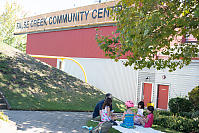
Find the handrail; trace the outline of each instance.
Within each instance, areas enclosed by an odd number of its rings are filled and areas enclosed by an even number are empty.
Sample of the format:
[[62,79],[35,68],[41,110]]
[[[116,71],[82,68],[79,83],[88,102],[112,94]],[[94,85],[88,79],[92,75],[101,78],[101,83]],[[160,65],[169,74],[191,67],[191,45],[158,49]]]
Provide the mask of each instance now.
[[83,72],[85,79],[86,84],[87,82],[87,77],[84,69],[80,63],[73,59],[68,57],[57,56],[53,56],[39,55],[30,55],[29,53],[29,56],[39,58],[50,58],[57,59],[61,59],[62,63],[64,59],[71,60],[77,64],[78,64],[78,65],[81,69]]
[[11,108],[11,107],[4,95],[0,90],[0,94],[5,102],[8,110],[12,109]]

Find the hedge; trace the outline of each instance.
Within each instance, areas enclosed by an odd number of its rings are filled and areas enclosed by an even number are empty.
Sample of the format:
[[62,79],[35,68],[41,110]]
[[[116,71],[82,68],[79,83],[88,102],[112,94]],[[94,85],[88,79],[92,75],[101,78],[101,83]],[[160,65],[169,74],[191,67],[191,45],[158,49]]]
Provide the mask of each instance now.
[[185,117],[177,116],[168,116],[158,115],[160,116],[155,116],[154,119],[154,123],[155,125],[159,125],[163,127],[173,129],[177,131],[186,132],[198,133],[199,131],[199,119],[197,118],[193,119],[189,119]]
[[175,114],[169,111],[156,110],[155,112],[154,110],[154,115],[160,116],[159,115],[169,116],[173,116]]
[[193,104],[194,105],[194,109],[199,111],[199,86],[197,86],[193,89],[192,90],[192,91],[188,93],[189,99]]
[[169,101],[169,108],[172,113],[186,112],[190,112],[192,110],[193,106],[191,102],[192,101],[187,100],[189,99],[183,98],[178,97],[176,98],[171,98]]
[[154,110],[154,115],[158,117],[159,115],[170,116],[180,116],[192,119],[193,118],[199,118],[199,111],[191,112],[185,112],[173,113],[169,111],[162,111],[156,110],[155,112]]

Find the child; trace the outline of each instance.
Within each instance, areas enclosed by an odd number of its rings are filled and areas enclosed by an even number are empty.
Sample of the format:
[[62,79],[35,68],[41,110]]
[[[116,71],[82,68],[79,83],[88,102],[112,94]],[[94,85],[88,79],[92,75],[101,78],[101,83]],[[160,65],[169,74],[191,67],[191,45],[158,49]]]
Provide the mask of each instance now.
[[138,104],[138,111],[135,117],[135,122],[134,120],[135,124],[140,125],[142,124],[139,122],[139,120],[142,116],[143,117],[144,106],[144,102],[142,101],[141,100]]
[[134,107],[134,105],[132,101],[127,101],[125,102],[126,108],[128,110],[124,111],[122,118],[123,121],[124,119],[126,114],[133,114],[132,109],[131,111],[131,107]]
[[122,117],[123,123],[119,125],[126,128],[133,128],[134,124],[134,114],[132,110],[131,111],[131,107],[134,107],[134,105],[132,101],[129,101],[125,102],[125,103],[127,110],[125,111],[124,112]]
[[143,127],[144,126],[146,128],[152,127],[153,121],[154,116],[153,115],[154,107],[153,106],[149,106],[147,107],[147,111],[149,114],[148,113],[147,118],[142,117],[142,118],[139,119],[139,120]]
[[[97,103],[93,112],[93,120],[100,121],[101,119],[100,112],[101,112],[104,101],[108,98],[112,98],[112,94],[108,93],[105,95],[105,99],[100,101]],[[110,110],[112,110],[112,104],[110,107]]]
[[112,99],[111,98],[107,98],[104,102],[103,106],[102,104],[102,109],[100,114],[101,118],[101,122],[102,120],[103,122],[106,121],[110,121],[111,119],[111,113],[110,108],[112,104]]

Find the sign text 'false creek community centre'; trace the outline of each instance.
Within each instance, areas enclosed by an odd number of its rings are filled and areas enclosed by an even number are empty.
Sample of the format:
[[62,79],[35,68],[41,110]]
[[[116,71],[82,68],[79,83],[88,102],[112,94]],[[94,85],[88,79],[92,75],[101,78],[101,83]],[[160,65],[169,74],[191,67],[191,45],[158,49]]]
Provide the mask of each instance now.
[[49,30],[56,29],[73,27],[78,26],[82,26],[100,24],[112,23],[114,22],[110,16],[110,11],[107,9],[110,8],[114,10],[121,10],[121,6],[116,7],[114,2],[106,2],[108,3],[96,4],[78,8],[70,9],[62,11],[54,12],[50,13],[27,18],[17,21],[15,34],[20,34],[24,33],[44,31]]

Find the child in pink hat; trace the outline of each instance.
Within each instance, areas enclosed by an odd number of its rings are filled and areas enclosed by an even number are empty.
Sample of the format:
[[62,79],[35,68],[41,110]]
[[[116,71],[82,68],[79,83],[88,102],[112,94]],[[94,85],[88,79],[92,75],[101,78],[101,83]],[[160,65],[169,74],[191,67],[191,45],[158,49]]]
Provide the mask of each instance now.
[[126,114],[134,114],[132,110],[131,111],[131,107],[134,107],[134,103],[131,101],[127,101],[125,102],[126,108],[128,110],[124,111],[122,118],[123,121],[124,119]]
[[127,128],[134,128],[134,113],[131,109],[131,107],[134,107],[134,105],[132,101],[126,101],[125,103],[127,110],[125,111],[124,112],[122,117],[123,123],[120,124],[120,126]]

